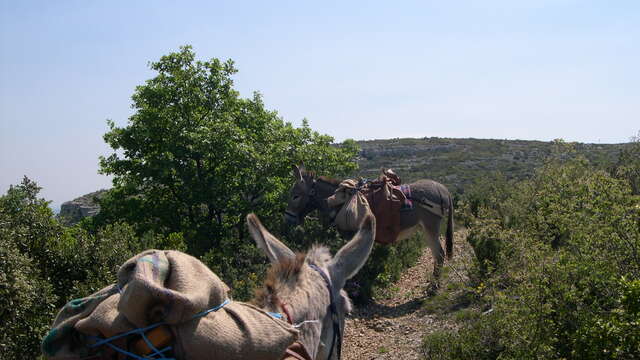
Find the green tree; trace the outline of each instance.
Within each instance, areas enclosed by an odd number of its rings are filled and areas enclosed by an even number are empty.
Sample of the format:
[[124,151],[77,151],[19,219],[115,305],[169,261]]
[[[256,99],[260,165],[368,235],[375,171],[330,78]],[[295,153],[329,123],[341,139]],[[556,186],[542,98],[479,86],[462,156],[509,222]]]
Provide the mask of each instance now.
[[99,225],[122,220],[134,225],[139,234],[152,229],[156,233],[180,233],[184,235],[190,253],[199,255],[220,246],[223,239],[242,239],[245,234],[244,216],[252,210],[268,220],[279,218],[284,206],[283,195],[291,184],[290,165],[303,160],[319,172],[341,176],[355,169],[356,144],[352,140],[335,147],[331,137],[312,131],[306,122],[299,129],[283,121],[276,112],[266,109],[259,93],[250,98],[242,98],[234,88],[231,76],[237,72],[231,60],[223,61],[214,58],[208,61],[197,61],[191,47],[185,46],[178,51],[165,56],[149,65],[158,74],[136,89],[132,97],[134,112],[126,127],[117,127],[112,121],[104,139],[114,149],[114,153],[100,160],[101,172],[113,176],[114,189],[100,201],[101,212],[95,224]]
[[[65,228],[56,221],[51,210],[48,206],[49,202],[38,197],[41,188],[33,181],[25,176],[20,184],[10,186],[6,194],[0,197],[0,216],[2,216],[2,228],[11,244],[6,243],[8,249],[15,249],[30,262],[34,263],[35,270],[31,269],[26,273],[40,275],[53,285],[54,291],[58,296],[66,290],[67,286],[66,279],[60,279],[56,277],[63,265],[58,260],[56,249],[58,245],[66,240]],[[8,250],[11,254],[14,250]]]
[[10,220],[5,212],[0,211],[0,317],[3,329],[0,335],[0,350],[3,359],[14,359],[35,358],[39,352],[39,342],[42,335],[46,332],[55,311],[54,305],[57,299],[53,292],[52,287],[40,273],[36,262],[27,255],[21,252],[16,241],[16,231],[8,226]]

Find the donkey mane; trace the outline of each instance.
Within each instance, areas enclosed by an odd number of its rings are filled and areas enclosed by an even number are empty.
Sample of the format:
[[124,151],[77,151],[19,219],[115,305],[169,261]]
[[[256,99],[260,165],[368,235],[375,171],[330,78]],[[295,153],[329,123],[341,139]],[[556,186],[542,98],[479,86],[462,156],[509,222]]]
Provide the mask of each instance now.
[[339,180],[324,176],[320,176],[317,180],[327,183],[331,185],[339,186],[341,182],[340,180]]
[[307,179],[311,179],[316,178],[316,173],[317,172],[313,171],[302,170],[301,173],[302,177],[306,178]]

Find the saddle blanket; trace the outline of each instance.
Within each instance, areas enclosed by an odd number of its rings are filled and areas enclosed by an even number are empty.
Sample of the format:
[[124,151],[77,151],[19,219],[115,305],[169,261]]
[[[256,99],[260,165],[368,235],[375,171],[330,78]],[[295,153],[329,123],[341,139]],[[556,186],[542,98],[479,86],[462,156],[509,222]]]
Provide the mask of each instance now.
[[397,186],[394,186],[394,188],[398,189],[405,195],[405,199],[400,209],[400,211],[406,211],[413,210],[414,205],[412,200],[411,191],[410,185],[405,184]]

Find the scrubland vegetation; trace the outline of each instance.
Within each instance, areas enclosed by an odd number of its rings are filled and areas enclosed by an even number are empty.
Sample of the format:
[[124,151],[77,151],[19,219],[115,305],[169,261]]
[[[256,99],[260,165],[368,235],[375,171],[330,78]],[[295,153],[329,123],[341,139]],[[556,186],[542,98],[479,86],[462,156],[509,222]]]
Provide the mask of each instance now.
[[[191,48],[185,47],[150,64],[157,75],[136,89],[132,98],[135,112],[124,128],[111,123],[105,139],[115,152],[100,159],[101,171],[114,177],[114,187],[100,199],[101,213],[72,227],[62,226],[54,216],[35,181],[26,178],[0,197],[0,316],[4,328],[0,336],[0,353],[3,359],[37,358],[40,342],[59,308],[71,299],[87,295],[115,281],[115,268],[127,259],[145,248],[179,249],[199,257],[232,288],[234,299],[247,299],[264,274],[267,263],[248,236],[243,220],[247,213],[256,212],[268,227],[294,249],[303,250],[316,241],[336,248],[344,242],[332,229],[324,229],[316,219],[310,219],[301,227],[289,229],[281,222],[288,189],[293,181],[290,165],[304,160],[307,167],[323,175],[342,177],[357,174],[358,159],[363,172],[404,161],[413,144],[407,142],[397,154],[378,157],[367,143],[360,159],[358,144],[349,140],[335,146],[331,137],[314,132],[306,123],[299,129],[283,121],[276,112],[265,109],[259,94],[244,100],[233,87],[231,77],[236,71],[231,61],[197,61]],[[463,285],[439,289],[441,297],[453,290],[467,299],[452,317],[459,323],[455,330],[434,331],[424,337],[424,356],[435,359],[558,358],[634,358],[640,353],[640,142],[617,147],[614,155],[609,148],[585,156],[581,145],[540,143],[540,151],[518,153],[497,168],[468,158],[482,154],[490,164],[494,146],[482,152],[457,152],[445,138],[438,150],[449,159],[399,169],[399,174],[409,180],[424,177],[436,178],[458,189],[458,223],[467,226],[476,257]],[[355,300],[366,301],[397,278],[420,254],[423,245],[416,237],[393,247],[375,247],[370,260],[348,287]],[[473,171],[461,171],[464,161],[474,163]],[[497,148],[508,146],[496,140]],[[533,157],[533,162],[520,161]]]
[[[400,174],[405,182],[409,182],[424,178],[433,179],[444,184],[458,197],[466,191],[478,180],[498,171],[508,180],[524,180],[534,175],[536,169],[543,165],[545,160],[553,155],[555,144],[551,142],[520,140],[440,138],[432,137],[423,138],[407,138],[380,140],[357,141],[362,151],[358,161],[360,168],[357,175],[373,178],[378,176],[381,167],[391,167]],[[620,151],[624,148],[625,144],[587,144],[575,143],[571,152],[560,155],[564,158],[580,156],[586,158],[592,166],[603,169],[617,161]]]
[[637,139],[622,150],[618,161],[606,171],[595,167],[586,158],[570,156],[574,151],[571,145],[557,142],[555,151],[530,179],[511,183],[498,173],[492,178],[479,179],[465,194],[461,210],[469,230],[468,240],[477,256],[469,274],[470,280],[457,296],[463,296],[470,301],[453,316],[459,326],[453,331],[435,331],[424,337],[424,353],[428,359],[629,359],[640,357],[640,199],[637,185],[640,166],[640,143]]

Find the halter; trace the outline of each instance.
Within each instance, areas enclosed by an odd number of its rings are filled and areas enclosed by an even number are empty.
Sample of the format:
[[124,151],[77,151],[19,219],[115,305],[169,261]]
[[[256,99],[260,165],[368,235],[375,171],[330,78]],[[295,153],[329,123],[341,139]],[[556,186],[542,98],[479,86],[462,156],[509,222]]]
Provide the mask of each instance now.
[[324,271],[314,264],[309,264],[310,267],[320,274],[324,281],[326,285],[329,292],[330,298],[330,308],[333,324],[333,336],[331,346],[328,355],[328,359],[331,359],[333,352],[334,348],[337,342],[337,351],[338,359],[342,358],[341,357],[342,331],[339,321],[337,306],[335,295],[332,287],[330,279]]
[[[333,324],[334,336],[333,334],[332,342],[328,357],[329,360],[337,343],[337,349],[338,359],[341,359],[342,330],[340,327],[336,301],[330,279],[323,270],[314,264],[309,264],[310,267],[321,275],[326,285],[330,298],[330,308]],[[316,322],[316,320],[304,321],[298,324],[294,324],[293,319],[285,304],[279,304],[279,307],[282,309],[283,313],[271,312],[267,312],[271,317],[282,320],[286,316],[289,323],[295,327],[298,327],[307,322]]]
[[[339,322],[337,307],[331,281],[324,271],[314,264],[309,264],[310,267],[321,275],[326,285],[330,298],[330,309],[333,322],[333,327],[334,333],[331,346],[328,357],[330,360],[333,353],[333,350],[337,342],[337,348],[338,360],[341,356],[342,334]],[[293,317],[288,309],[288,304],[278,302],[277,306],[281,308],[282,313],[274,312],[267,312],[267,314],[276,319],[283,320],[284,322],[286,315],[286,319],[294,328],[298,328],[306,323],[319,322],[318,320],[308,320],[295,324]],[[292,358],[304,360],[310,358],[302,343],[294,343],[294,348],[288,348],[286,354],[293,356]],[[296,351],[295,344],[298,344],[298,351]]]

